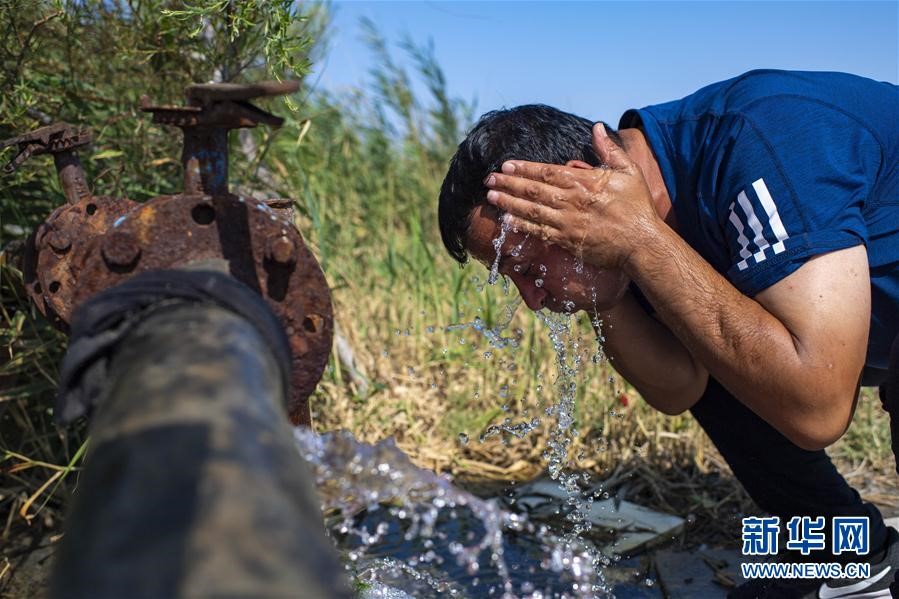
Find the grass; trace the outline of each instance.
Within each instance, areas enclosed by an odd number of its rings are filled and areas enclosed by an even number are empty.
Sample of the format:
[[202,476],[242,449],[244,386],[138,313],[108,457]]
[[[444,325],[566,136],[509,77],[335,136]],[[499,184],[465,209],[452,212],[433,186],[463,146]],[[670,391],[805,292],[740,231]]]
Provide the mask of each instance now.
[[[463,482],[525,480],[541,474],[551,419],[544,418],[533,434],[521,439],[507,433],[478,441],[488,426],[538,417],[553,400],[554,355],[544,326],[522,307],[518,309],[507,331],[520,340],[517,350],[496,350],[470,328],[446,330],[446,326],[481,319],[493,326],[502,318],[502,307],[515,300],[499,286],[483,286],[486,273],[478,264],[462,269],[444,254],[436,230],[436,196],[449,157],[471,119],[474,105],[450,97],[428,48],[404,44],[418,66],[417,76],[400,70],[375,37],[371,47],[382,54],[382,66],[372,88],[347,97],[310,96],[273,138],[263,131],[255,133],[259,146],[268,148],[263,160],[249,169],[238,153],[232,160],[234,176],[274,194],[296,198],[299,227],[321,262],[333,292],[337,327],[354,355],[352,366],[335,351],[312,402],[317,430],[348,429],[365,442],[392,436],[419,466],[450,473]],[[576,437],[571,449],[572,466],[587,471],[610,493],[681,515],[695,513],[697,524],[688,534],[705,541],[732,539],[739,529],[732,519],[753,506],[701,429],[690,416],[667,417],[650,409],[605,363],[590,367],[578,386]],[[61,430],[51,421],[57,370],[67,340],[34,314],[21,292],[21,276],[8,257],[15,252],[7,248],[2,268],[0,396],[0,546],[20,531],[57,532],[87,444],[84,424]],[[866,391],[847,435],[830,450],[843,471],[868,497],[886,504],[897,501],[887,419],[875,397]],[[408,81],[422,76],[431,97],[415,98]],[[585,346],[591,345],[589,328],[581,322]],[[21,226],[34,224],[23,216]]]

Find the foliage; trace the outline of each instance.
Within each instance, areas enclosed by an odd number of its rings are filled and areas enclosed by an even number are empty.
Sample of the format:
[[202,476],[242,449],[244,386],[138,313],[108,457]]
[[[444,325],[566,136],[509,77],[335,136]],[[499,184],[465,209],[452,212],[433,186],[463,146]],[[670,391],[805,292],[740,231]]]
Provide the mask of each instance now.
[[[267,78],[302,78],[309,70],[313,42],[323,34],[324,14],[320,6],[303,11],[293,2],[210,0],[188,4],[171,0],[110,0],[62,1],[0,0],[0,139],[60,120],[93,128],[94,146],[80,154],[88,177],[102,193],[144,200],[159,192],[178,188],[180,136],[177,131],[150,124],[147,116],[138,112],[140,96],[145,95],[160,103],[176,103],[189,83],[213,81],[249,81]],[[0,197],[0,223],[33,226],[62,201],[61,191],[45,159],[36,159],[5,181]],[[13,152],[9,149],[0,158],[8,160]]]
[[[0,0],[0,140],[55,122],[64,121],[93,129],[93,144],[78,152],[95,194],[143,199],[180,189],[180,132],[151,124],[148,116],[137,110],[143,93],[159,103],[178,103],[185,86],[194,82],[302,78],[307,74],[318,41],[323,38],[326,21],[325,5],[306,6],[289,1],[243,0],[198,0],[187,3],[171,0]],[[84,426],[59,430],[51,420],[57,374],[55,369],[65,348],[65,337],[35,315],[23,293],[15,258],[25,236],[64,200],[50,157],[33,157],[0,183],[0,339],[4,350],[0,362],[0,480],[0,510],[7,525],[19,522],[18,512],[29,522],[47,506],[60,506],[72,484],[65,476],[78,462],[84,448]],[[7,163],[16,151],[9,147],[0,154],[1,163]]]

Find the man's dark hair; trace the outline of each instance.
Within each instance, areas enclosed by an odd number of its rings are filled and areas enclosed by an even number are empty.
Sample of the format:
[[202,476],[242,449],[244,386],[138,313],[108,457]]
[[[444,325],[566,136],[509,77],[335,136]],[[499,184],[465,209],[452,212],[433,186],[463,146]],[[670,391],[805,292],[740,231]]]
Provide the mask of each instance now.
[[[592,121],[545,105],[524,105],[513,108],[485,113],[458,147],[442,185],[439,197],[438,218],[442,240],[449,254],[462,265],[467,261],[466,239],[472,211],[476,205],[486,202],[486,188],[482,182],[489,173],[498,171],[505,160],[514,159],[545,163],[563,164],[570,160],[580,160],[597,167],[601,163],[592,148]],[[621,144],[618,133],[606,125],[609,135],[617,144]]]

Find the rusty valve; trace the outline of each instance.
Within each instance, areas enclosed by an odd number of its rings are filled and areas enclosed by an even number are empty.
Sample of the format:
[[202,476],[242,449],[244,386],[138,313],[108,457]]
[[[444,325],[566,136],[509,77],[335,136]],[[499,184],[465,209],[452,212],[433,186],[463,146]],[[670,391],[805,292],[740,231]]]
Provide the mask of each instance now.
[[28,157],[44,154],[52,154],[64,192],[69,203],[74,204],[90,195],[79,159],[74,153],[75,148],[89,144],[91,140],[91,131],[76,129],[66,123],[57,123],[33,131],[27,134],[0,142],[0,148],[18,146],[18,152],[3,169],[4,174],[12,174]]
[[263,82],[247,85],[223,83],[190,85],[186,90],[187,106],[153,106],[147,96],[141,97],[141,110],[152,113],[154,122],[176,126],[182,129],[184,136],[182,163],[184,171],[184,194],[223,194],[228,192],[228,155],[227,134],[230,129],[255,127],[260,123],[279,128],[284,120],[251,104],[249,100],[259,97],[289,94],[298,90],[299,84],[295,81],[282,82]]
[[146,270],[177,268],[193,263],[226,262],[230,274],[263,295],[286,327],[293,355],[292,389],[287,410],[293,423],[309,425],[310,417],[307,400],[324,371],[331,348],[333,321],[330,293],[320,267],[285,210],[285,199],[261,202],[228,192],[228,130],[265,124],[279,127],[283,120],[250,104],[249,99],[290,93],[298,89],[298,82],[264,82],[250,85],[223,84],[193,85],[186,89],[187,106],[153,106],[145,96],[140,109],[152,113],[154,122],[176,126],[183,130],[184,191],[180,194],[159,196],[141,204],[126,199],[91,196],[72,148],[89,143],[90,135],[60,123],[2,143],[2,147],[18,144],[20,152],[7,169],[13,169],[30,155],[53,152],[69,204],[58,208],[36,231],[26,252],[25,277],[29,292],[40,309],[64,329],[75,307],[95,294]]

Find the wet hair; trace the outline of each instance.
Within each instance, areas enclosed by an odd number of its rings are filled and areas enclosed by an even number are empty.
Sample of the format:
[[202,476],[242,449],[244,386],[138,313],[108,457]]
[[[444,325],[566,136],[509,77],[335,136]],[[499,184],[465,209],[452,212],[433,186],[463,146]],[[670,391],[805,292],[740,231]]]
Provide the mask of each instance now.
[[[482,182],[489,173],[499,171],[503,161],[514,159],[545,163],[564,164],[570,160],[580,160],[597,167],[601,163],[592,147],[592,127],[594,123],[587,119],[544,105],[538,104],[488,112],[481,117],[458,147],[441,187],[438,208],[439,227],[443,243],[449,254],[463,266],[468,258],[466,244],[472,211],[477,205],[486,203],[486,188]],[[620,146],[621,142],[616,131],[603,122],[610,137]]]

